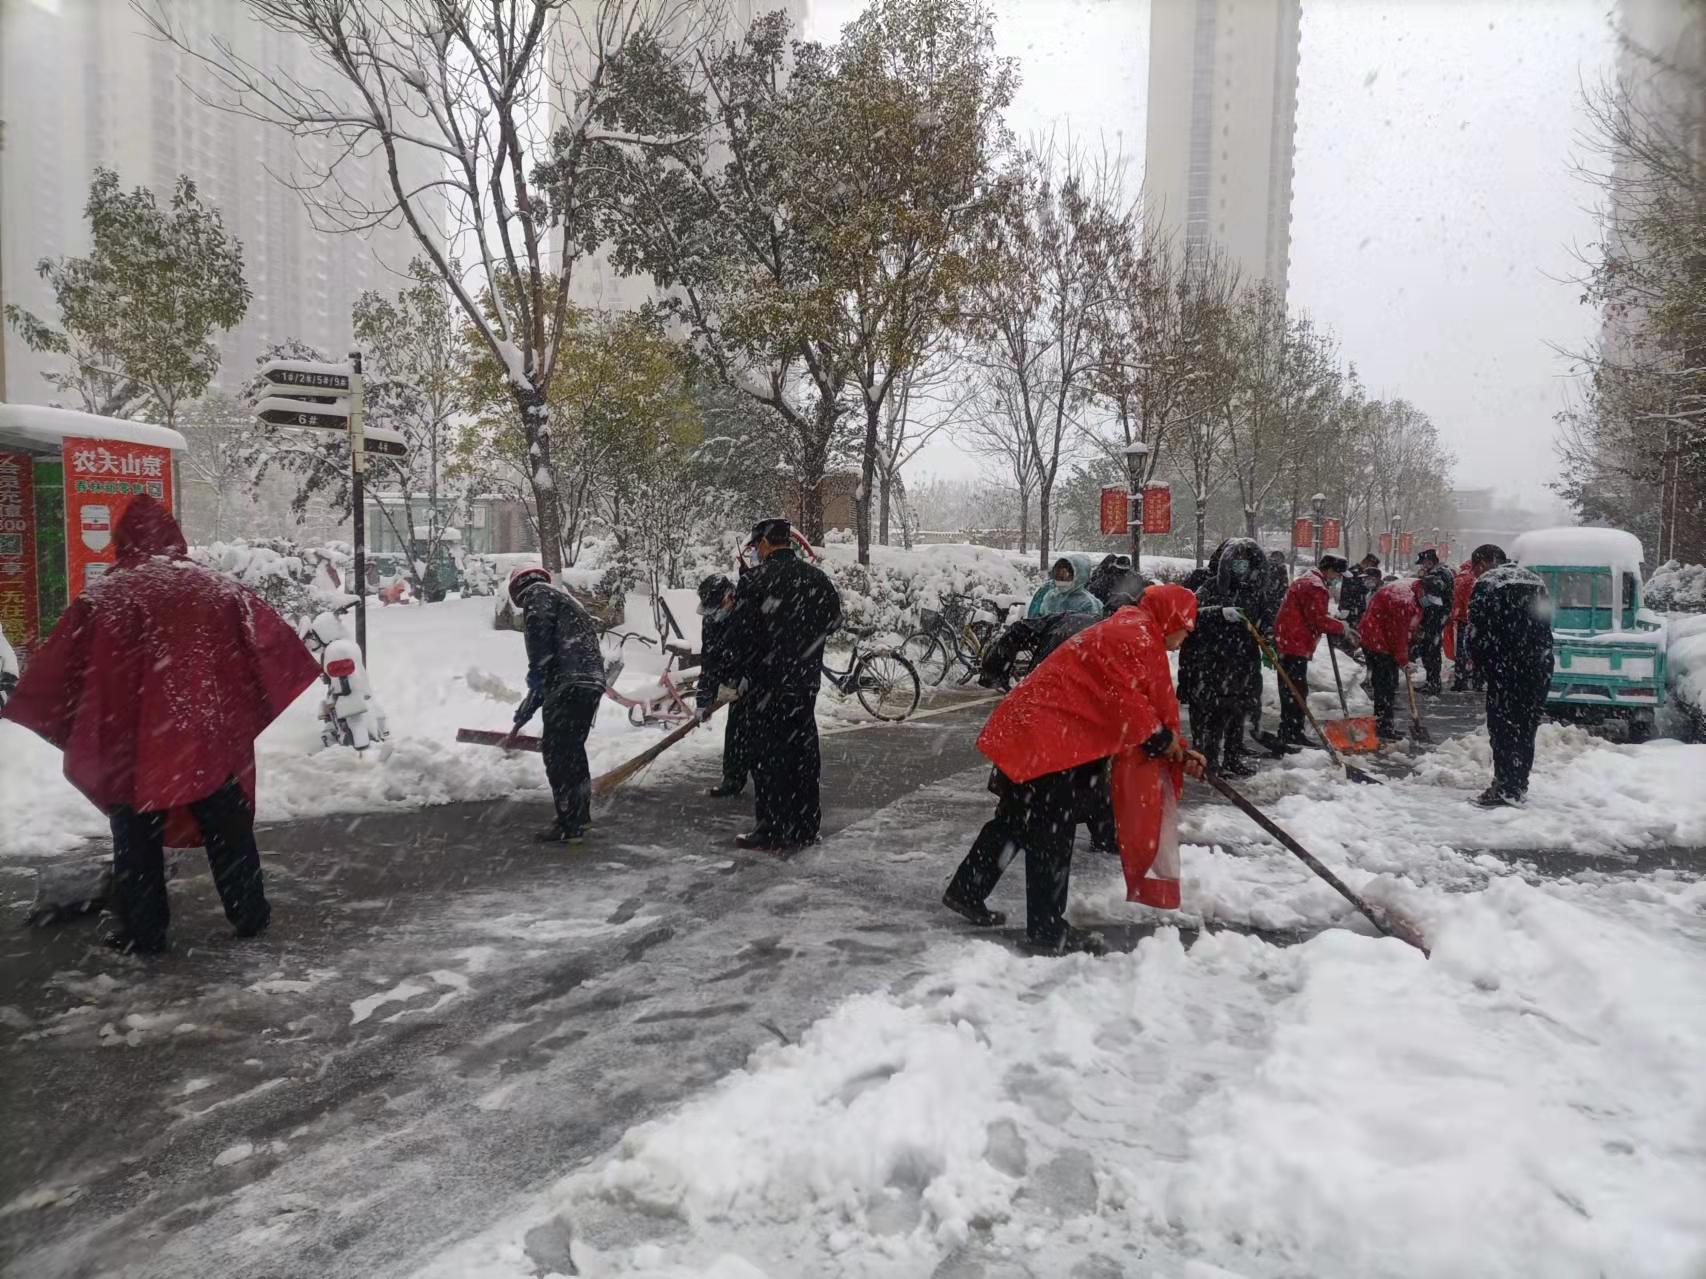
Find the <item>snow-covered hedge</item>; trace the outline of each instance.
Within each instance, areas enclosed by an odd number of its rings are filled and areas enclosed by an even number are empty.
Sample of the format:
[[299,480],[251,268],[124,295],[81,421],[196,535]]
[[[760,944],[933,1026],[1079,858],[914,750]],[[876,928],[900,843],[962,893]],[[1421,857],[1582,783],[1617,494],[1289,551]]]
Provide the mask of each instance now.
[[236,540],[189,548],[190,559],[244,583],[256,591],[286,617],[292,619],[327,608],[341,593],[339,584],[349,580],[353,553],[349,543],[333,542],[318,546],[303,546],[286,539]]
[[1675,708],[1686,724],[1694,740],[1706,740],[1706,613],[1691,615],[1674,613],[1669,616],[1667,658],[1668,681]]
[[1685,564],[1672,559],[1660,567],[1646,584],[1644,594],[1646,606],[1660,612],[1706,612],[1706,565]]

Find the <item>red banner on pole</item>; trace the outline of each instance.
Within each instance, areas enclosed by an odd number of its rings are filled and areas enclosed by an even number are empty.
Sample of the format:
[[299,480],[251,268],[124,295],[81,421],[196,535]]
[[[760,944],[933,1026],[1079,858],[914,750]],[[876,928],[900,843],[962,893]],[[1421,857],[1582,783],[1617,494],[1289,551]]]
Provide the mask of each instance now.
[[1294,521],[1293,546],[1300,548],[1312,548],[1314,541],[1314,525],[1312,519],[1305,517],[1300,517]]
[[1340,544],[1342,529],[1341,519],[1329,518],[1324,520],[1322,535],[1322,550],[1337,550]]
[[22,661],[27,659],[39,637],[39,600],[36,569],[36,549],[32,459],[29,455],[0,452],[0,626]]
[[1100,502],[1100,531],[1105,535],[1126,534],[1129,530],[1129,514],[1130,506],[1128,490],[1123,486],[1105,486],[1101,489]]
[[1170,486],[1164,483],[1146,485],[1142,492],[1142,531],[1146,534],[1166,534],[1172,531]]
[[1451,558],[1451,543],[1449,540],[1440,542],[1437,548],[1437,552],[1442,563],[1450,564]]
[[1383,562],[1391,561],[1392,553],[1392,534],[1388,532],[1379,533],[1378,544],[1379,548],[1378,553]]
[[1397,551],[1398,555],[1403,561],[1408,562],[1412,559],[1414,552],[1414,532],[1403,531],[1399,535]]
[[113,533],[133,498],[146,494],[161,502],[169,510],[173,509],[170,449],[115,440],[68,438],[63,443],[66,529],[67,597],[74,599],[115,564]]

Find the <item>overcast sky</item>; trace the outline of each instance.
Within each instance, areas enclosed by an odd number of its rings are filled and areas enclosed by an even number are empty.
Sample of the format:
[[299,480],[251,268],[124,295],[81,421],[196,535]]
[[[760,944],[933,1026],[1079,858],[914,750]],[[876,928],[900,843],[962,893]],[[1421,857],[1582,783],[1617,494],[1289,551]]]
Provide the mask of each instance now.
[[[1609,0],[1304,0],[1290,300],[1332,327],[1373,394],[1406,396],[1432,417],[1459,458],[1459,483],[1511,490],[1539,502],[1555,472],[1552,417],[1564,402],[1566,363],[1553,349],[1584,346],[1598,328],[1594,313],[1579,305],[1571,247],[1594,239],[1593,191],[1570,176],[1582,83],[1595,83],[1612,65]],[[1146,111],[1148,4],[1141,0],[997,0],[1000,50],[1020,59],[1023,83],[1009,123],[1021,136],[1051,127],[1121,142],[1139,177]],[[812,34],[827,39],[861,7],[856,0],[813,0]],[[943,447],[921,457],[922,470],[969,474],[962,455]]]

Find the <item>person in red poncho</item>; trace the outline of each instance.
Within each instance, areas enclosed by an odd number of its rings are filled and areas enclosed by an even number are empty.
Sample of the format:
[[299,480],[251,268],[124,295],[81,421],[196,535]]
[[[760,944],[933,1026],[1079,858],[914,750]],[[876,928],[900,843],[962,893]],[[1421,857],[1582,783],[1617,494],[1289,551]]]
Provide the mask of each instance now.
[[112,904],[121,928],[108,941],[120,949],[155,954],[165,949],[169,917],[162,847],[204,844],[226,915],[240,936],[254,936],[271,919],[253,830],[254,740],[319,675],[317,664],[289,625],[255,593],[236,582],[189,562],[181,530],[166,508],[146,496],[133,500],[115,530],[116,566],[72,603],[25,671],[3,714],[63,750],[65,777],[110,818],[114,847]]
[[1183,775],[1202,776],[1203,756],[1186,747],[1167,654],[1182,644],[1196,622],[1196,597],[1180,584],[1161,584],[1148,588],[1136,604],[1069,638],[1001,702],[980,735],[977,746],[995,765],[990,788],[999,796],[995,815],[983,828],[944,893],[943,904],[977,925],[1004,924],[1005,915],[984,905],[1006,865],[1021,850],[1026,858],[1027,936],[1032,949],[1047,953],[1102,950],[1098,936],[1065,924],[1072,844],[1078,819],[1075,797],[1087,791],[1083,771],[1110,766],[1113,813],[1129,899],[1169,909],[1179,905],[1176,813]]
[[1368,689],[1374,705],[1377,733],[1383,740],[1396,740],[1399,736],[1395,723],[1400,667],[1408,661],[1408,654],[1421,620],[1421,607],[1408,583],[1397,581],[1383,585],[1374,592],[1364,613],[1358,633],[1368,670]]

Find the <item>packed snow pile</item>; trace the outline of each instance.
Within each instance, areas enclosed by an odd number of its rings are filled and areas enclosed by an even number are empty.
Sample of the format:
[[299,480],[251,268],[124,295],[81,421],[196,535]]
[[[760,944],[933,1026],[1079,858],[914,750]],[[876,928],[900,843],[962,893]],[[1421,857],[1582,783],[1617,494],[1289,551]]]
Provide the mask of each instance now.
[[1706,614],[1694,615],[1671,614],[1668,620],[1669,642],[1667,652],[1668,681],[1672,694],[1691,721],[1695,735],[1706,735]]
[[1645,586],[1645,602],[1648,607],[1661,612],[1706,613],[1706,565],[1684,564],[1671,559],[1659,568]]
[[1608,568],[1615,573],[1627,572],[1641,579],[1644,550],[1638,537],[1624,530],[1602,527],[1561,527],[1524,532],[1516,538],[1511,554],[1516,562],[1525,566],[1599,566]]
[[572,1233],[576,1273],[637,1279],[1034,1275],[1320,1276],[1460,1279],[1463,1275],[1687,1276],[1706,1264],[1706,1159],[1695,1137],[1706,1114],[1705,957],[1692,936],[1706,898],[1699,883],[1668,879],[1629,893],[1590,892],[1575,883],[1535,886],[1513,877],[1442,902],[1431,962],[1401,944],[1334,929],[1290,948],[1230,932],[1187,940],[1167,926],[1126,955],[1037,962],[982,942],[939,946],[900,988],[850,997],[791,1044],[767,1046],[705,1095],[630,1131],[605,1161],[565,1177],[525,1213],[448,1252],[423,1273],[433,1279],[518,1279],[538,1273],[522,1241],[551,1222]]

